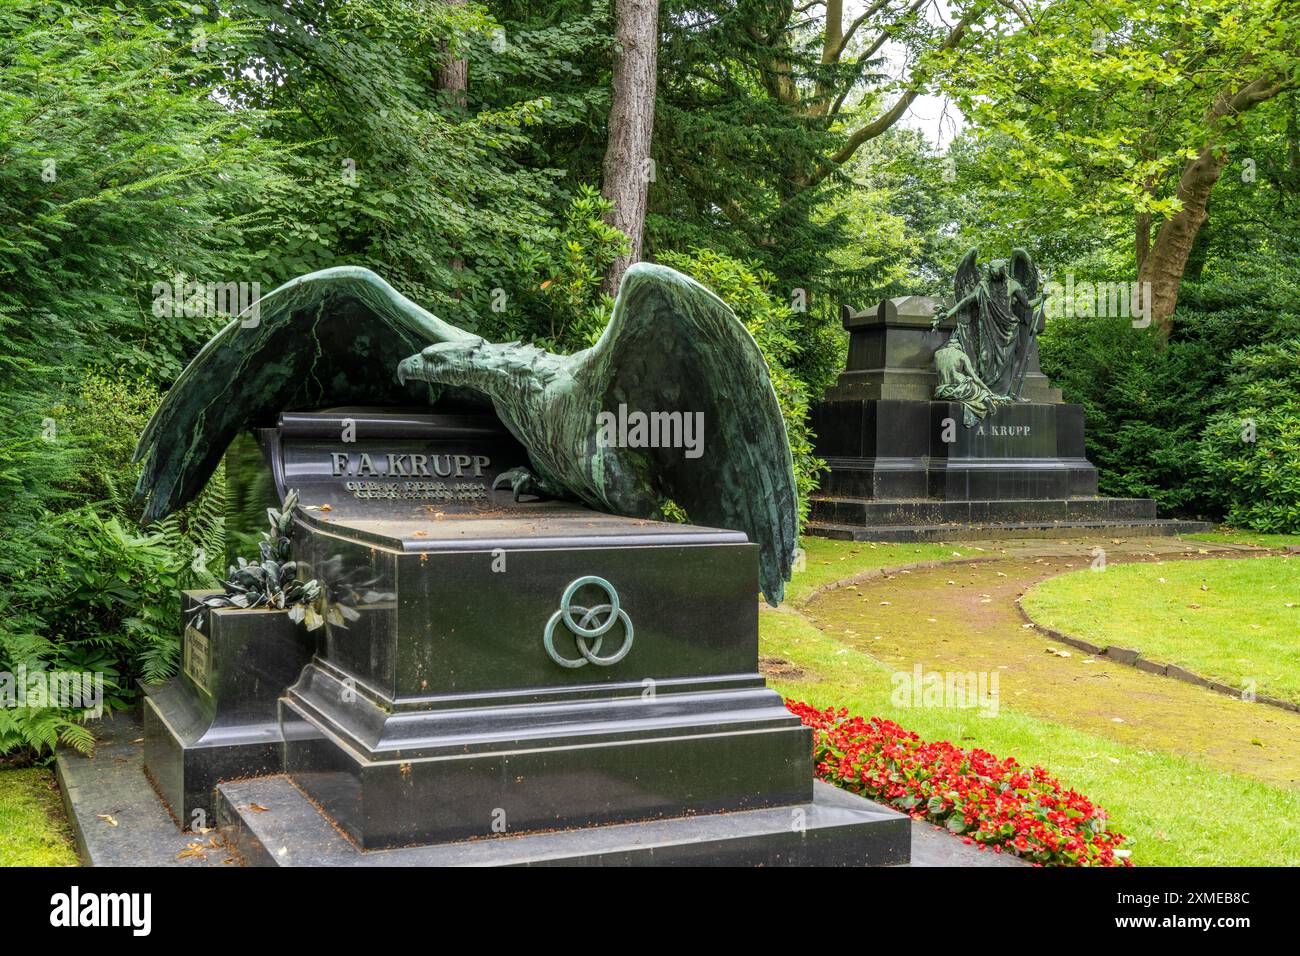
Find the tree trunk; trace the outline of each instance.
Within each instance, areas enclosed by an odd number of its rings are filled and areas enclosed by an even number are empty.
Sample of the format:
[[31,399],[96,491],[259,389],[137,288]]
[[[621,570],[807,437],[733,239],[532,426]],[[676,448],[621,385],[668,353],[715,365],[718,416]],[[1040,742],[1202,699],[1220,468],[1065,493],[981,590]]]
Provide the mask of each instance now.
[[[437,84],[439,89],[447,92],[450,101],[460,107],[466,107],[467,101],[468,64],[467,59],[450,59],[450,50],[445,42],[442,46],[443,59],[437,73]],[[441,0],[446,6],[464,6],[467,0]]]
[[1173,317],[1185,268],[1198,232],[1205,220],[1210,195],[1221,176],[1229,156],[1216,141],[1220,135],[1240,121],[1241,114],[1290,87],[1292,81],[1286,73],[1267,73],[1247,83],[1234,92],[1225,91],[1218,95],[1206,115],[1208,136],[1199,153],[1185,165],[1175,193],[1181,204],[1179,211],[1160,225],[1151,248],[1139,266],[1138,281],[1142,289],[1150,282],[1150,301],[1146,303],[1156,333],[1162,342],[1167,341],[1172,331]]
[[608,221],[630,239],[629,253],[618,257],[607,271],[604,288],[614,295],[627,268],[640,259],[649,183],[654,175],[650,157],[655,104],[658,27],[658,0],[617,0],[615,34],[616,43],[613,77],[613,95],[608,124],[608,143],[603,165],[603,196],[613,204]]
[[1135,227],[1135,248],[1136,270],[1140,272],[1150,250],[1152,218],[1150,212],[1140,212],[1136,214]]
[[1227,153],[1210,143],[1185,166],[1177,188],[1177,195],[1182,208],[1159,226],[1153,245],[1141,264],[1138,275],[1139,284],[1145,289],[1150,282],[1150,301],[1146,304],[1150,311],[1153,327],[1162,341],[1167,341],[1172,330],[1173,316],[1185,267],[1198,231],[1205,219],[1211,191],[1219,179],[1227,159]]
[[[467,105],[468,63],[466,59],[452,59],[449,45],[444,42],[441,46],[441,63],[437,71],[436,80],[437,88],[446,93],[449,102],[459,108],[464,109]],[[464,270],[464,258],[460,255],[454,255],[449,264],[454,272],[459,273]],[[441,0],[447,6],[463,6],[468,0]],[[457,300],[462,299],[462,289],[458,286],[453,291],[453,297]]]

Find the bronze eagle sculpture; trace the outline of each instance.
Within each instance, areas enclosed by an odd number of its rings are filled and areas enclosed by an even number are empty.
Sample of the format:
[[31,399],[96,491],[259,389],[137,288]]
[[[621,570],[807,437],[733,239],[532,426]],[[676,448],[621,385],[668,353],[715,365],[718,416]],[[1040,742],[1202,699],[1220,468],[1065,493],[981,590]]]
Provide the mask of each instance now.
[[[779,604],[790,575],[798,531],[796,483],[784,423],[763,356],[751,335],[726,304],[699,283],[669,268],[644,262],[629,269],[620,285],[611,320],[594,347],[569,355],[553,354],[523,343],[493,343],[434,317],[364,267],[332,268],[297,278],[269,293],[210,340],[177,379],[143,432],[134,454],[143,464],[136,490],[147,523],[181,508],[202,490],[231,441],[243,430],[275,419],[280,412],[354,403],[432,405],[448,390],[488,403],[527,451],[531,468],[503,475],[518,497],[522,492],[572,498],[600,511],[644,519],[662,519],[670,502],[699,524],[743,531],[760,549],[759,583],[768,603]],[[678,412],[705,423],[701,446],[691,455],[680,447],[633,447],[610,440],[601,423],[637,412],[644,416]]]

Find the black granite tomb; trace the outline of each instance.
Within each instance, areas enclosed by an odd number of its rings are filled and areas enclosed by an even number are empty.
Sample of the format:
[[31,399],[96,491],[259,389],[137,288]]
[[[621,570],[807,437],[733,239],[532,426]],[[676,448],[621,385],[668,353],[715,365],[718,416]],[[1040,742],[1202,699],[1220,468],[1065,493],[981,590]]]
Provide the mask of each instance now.
[[971,426],[964,426],[960,404],[932,400],[937,379],[932,357],[951,334],[953,319],[930,329],[939,299],[915,296],[889,300],[865,311],[843,310],[843,325],[850,335],[846,369],[811,414],[817,454],[828,463],[817,495],[812,499],[809,534],[856,540],[905,541],[1052,534],[1064,528],[1149,534],[1178,533],[1209,527],[1200,523],[1157,519],[1154,500],[1098,497],[1098,473],[1085,455],[1083,406],[1066,403],[1041,372],[1036,340],[1030,342],[1022,401],[998,407],[993,414]]
[[757,548],[739,532],[610,516],[570,503],[513,498],[490,487],[498,473],[527,462],[525,452],[493,416],[362,409],[287,414],[228,454],[232,539],[245,540],[265,522],[263,507],[296,488],[301,502],[291,540],[301,576],[322,582],[325,626],[310,634],[278,611],[209,611],[185,633],[185,667],[176,682],[148,691],[145,762],[161,795],[183,826],[213,815],[251,862],[313,861],[309,847],[263,846],[268,824],[232,794],[253,792],[230,781],[278,775],[363,857],[404,847],[456,847],[464,841],[501,840],[487,855],[438,851],[432,861],[557,862],[901,863],[909,852],[908,819],[852,795],[813,791],[810,735],[757,671]]

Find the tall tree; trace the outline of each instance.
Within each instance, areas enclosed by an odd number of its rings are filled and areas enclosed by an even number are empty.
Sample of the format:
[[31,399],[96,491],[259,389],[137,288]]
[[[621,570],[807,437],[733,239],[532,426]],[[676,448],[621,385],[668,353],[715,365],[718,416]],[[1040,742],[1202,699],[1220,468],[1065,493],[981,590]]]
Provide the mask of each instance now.
[[[1167,339],[1172,329],[1173,317],[1184,272],[1199,232],[1206,220],[1210,196],[1229,160],[1230,152],[1226,141],[1240,129],[1240,119],[1243,114],[1292,86],[1300,75],[1293,64],[1290,69],[1269,68],[1244,82],[1231,78],[1217,91],[1204,119],[1205,132],[1199,150],[1183,165],[1175,190],[1178,207],[1159,227],[1148,252],[1139,259],[1138,282],[1151,290],[1150,310],[1160,336]],[[1146,241],[1139,233],[1138,242],[1139,251]]]
[[[453,50],[451,43],[445,39],[441,44],[442,61],[438,68],[437,86],[447,93],[450,100],[458,106],[465,107],[467,99],[469,63],[461,51]],[[445,5],[451,7],[464,7],[467,0],[441,0]]]
[[603,196],[613,204],[609,221],[630,239],[630,250],[615,259],[606,274],[605,288],[613,295],[627,268],[641,257],[648,190],[654,169],[651,151],[655,109],[659,5],[658,0],[617,0],[615,11],[615,38],[613,92],[608,125],[608,143],[603,166]]
[[1200,0],[1196,3],[1153,3],[1148,0],[999,0],[1001,29],[949,58],[944,71],[950,90],[978,129],[1001,148],[986,150],[986,159],[1009,194],[1008,215],[1027,221],[1067,221],[1080,230],[1097,230],[1100,224],[1123,216],[1133,240],[1133,266],[1140,282],[1150,283],[1153,327],[1163,341],[1170,335],[1181,282],[1216,185],[1230,164],[1250,165],[1255,161],[1243,151],[1242,123],[1246,114],[1295,86],[1300,78],[1300,23],[1293,0]]

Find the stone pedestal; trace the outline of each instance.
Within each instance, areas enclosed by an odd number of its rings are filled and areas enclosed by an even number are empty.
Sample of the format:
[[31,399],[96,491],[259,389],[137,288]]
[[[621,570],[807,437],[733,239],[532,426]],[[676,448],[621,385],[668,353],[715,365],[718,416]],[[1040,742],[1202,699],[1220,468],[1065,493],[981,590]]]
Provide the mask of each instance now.
[[[288,774],[364,850],[522,831],[798,803],[811,799],[810,735],[757,672],[756,548],[739,533],[610,517],[557,503],[536,503],[488,520],[411,517],[354,539],[350,529],[319,526],[310,515],[295,531],[299,559],[331,589],[333,574],[374,576],[373,589],[399,595],[389,606],[357,607],[357,619],[326,627],[321,653],[281,702]],[[562,615],[563,597],[577,581],[601,579],[573,589],[569,607],[593,608],[618,602],[618,624],[600,638],[599,661],[627,653],[608,665],[588,663]]]
[[937,379],[932,354],[946,342],[952,328],[951,318],[935,331],[930,327],[939,298],[907,297],[887,301],[864,311],[843,310],[843,325],[850,334],[847,368],[810,416],[817,454],[827,462],[818,494],[812,499],[809,534],[860,540],[902,541],[1049,534],[1068,528],[1160,534],[1202,529],[1201,523],[1157,520],[1154,500],[1098,498],[1098,472],[1085,456],[1083,406],[1066,403],[1039,370],[1037,344],[1031,343],[1021,401],[1000,407],[972,427],[963,426],[960,404],[932,400]]
[[163,685],[144,686],[144,736],[146,769],[173,816],[184,828],[215,826],[214,789],[219,782],[283,771],[283,741],[278,720],[277,700],[313,657],[316,639],[290,620],[286,611],[199,608],[199,599],[215,592],[187,591],[182,593],[182,665],[177,677]]
[[[494,417],[340,409],[284,416],[238,458],[267,473],[259,479],[236,476],[242,487],[301,494],[291,541],[300,576],[322,584],[325,627],[310,636],[280,613],[207,611],[205,625],[187,638],[188,667],[175,686],[150,692],[146,764],[180,821],[216,805],[223,830],[251,862],[572,863],[680,862],[889,864],[906,862],[910,837],[907,818],[855,796],[813,790],[811,735],[758,673],[757,547],[741,532],[609,516],[572,503],[514,499],[490,488],[496,474],[527,462],[525,453]],[[259,819],[254,804],[286,809],[274,822]],[[342,835],[339,848],[321,852],[323,832]],[[284,664],[272,670],[253,650]]]
[[1064,404],[1016,404],[999,408],[997,413],[969,428],[962,425],[962,408],[956,402],[861,400],[824,402],[814,407],[812,418],[818,454],[827,460],[829,471],[821,483],[822,497],[879,499],[892,498],[961,501],[1045,500],[1096,496],[1097,470],[1084,458],[1082,406]]
[[[930,401],[938,380],[932,362],[933,353],[947,341],[955,325],[950,317],[936,329],[930,329],[936,309],[947,302],[936,297],[910,296],[886,300],[863,311],[844,306],[841,311],[842,325],[850,335],[846,369],[825,396],[825,401],[880,400]],[[1059,403],[1062,397],[1059,389],[1052,388],[1040,369],[1036,340],[1030,347],[1022,397],[1034,403]]]

